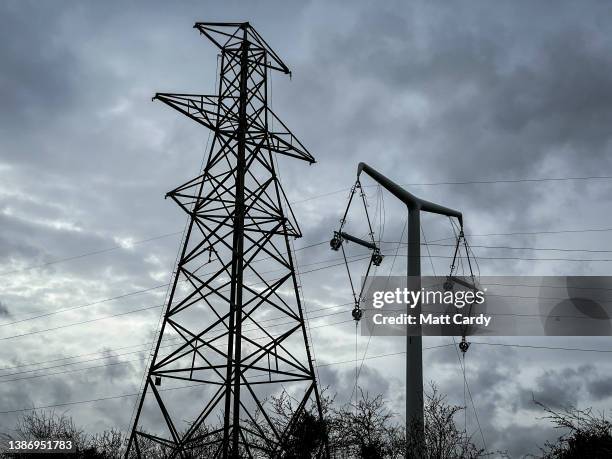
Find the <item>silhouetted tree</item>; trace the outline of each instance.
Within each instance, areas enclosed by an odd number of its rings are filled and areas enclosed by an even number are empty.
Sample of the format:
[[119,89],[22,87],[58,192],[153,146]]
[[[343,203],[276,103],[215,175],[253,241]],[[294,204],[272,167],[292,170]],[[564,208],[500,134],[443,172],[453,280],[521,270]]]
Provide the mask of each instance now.
[[[318,456],[324,450],[326,439],[333,458],[390,459],[404,458],[407,444],[410,452],[416,447],[412,428],[407,438],[404,424],[396,421],[397,417],[390,411],[381,395],[372,396],[359,389],[358,401],[334,409],[334,400],[323,391],[321,398],[324,421],[319,420],[317,407],[314,401],[295,416],[299,403],[286,392],[273,396],[266,402],[270,407],[268,411],[273,427],[264,419],[262,412],[255,413],[254,418],[244,420],[246,426],[245,433],[258,447],[256,457],[261,458],[271,457],[278,452],[276,445],[267,443],[265,438],[275,438],[274,432],[287,432],[281,443],[282,457],[286,459],[310,459]],[[72,419],[63,414],[33,411],[21,416],[12,439],[60,439],[73,441],[78,453],[70,456],[76,459],[117,459],[123,456],[127,442],[126,434],[114,429],[93,435],[88,435],[74,425]],[[465,432],[458,429],[453,418],[463,407],[449,405],[433,384],[432,390],[426,394],[425,407],[425,437],[424,458],[433,459],[477,458],[485,454],[475,446]],[[190,458],[212,458],[222,437],[220,426],[201,424],[191,436]],[[139,444],[142,456],[153,459],[167,458],[169,454],[168,448],[145,437],[140,437]],[[20,457],[4,455],[0,451],[0,457]],[[565,458],[575,456],[548,456]]]
[[331,427],[330,436],[335,449],[342,449],[357,457],[367,459],[377,459],[401,457],[404,443],[402,436],[402,429],[391,421],[396,416],[386,408],[386,404],[381,395],[371,396],[359,388],[360,396],[357,402],[349,404],[335,411],[330,423]]
[[566,430],[555,442],[547,442],[541,450],[545,459],[559,459],[590,458],[595,459],[612,457],[612,423],[603,416],[598,417],[593,414],[591,408],[584,410],[570,407],[556,411],[539,402],[535,401],[547,414],[544,418],[550,420],[556,428]]
[[357,403],[351,404],[337,411],[330,422],[332,442],[349,451],[353,456],[365,459],[402,458],[406,453],[416,455],[418,451],[426,459],[445,459],[466,458],[470,459],[487,456],[484,450],[477,447],[466,432],[458,429],[454,418],[464,407],[447,404],[445,396],[441,395],[435,385],[431,384],[430,392],[426,393],[424,410],[425,424],[425,445],[416,433],[418,427],[413,421],[409,427],[407,437],[405,425],[393,421],[398,418],[386,408],[386,404],[381,395],[372,397],[360,390],[361,398]]
[[[39,411],[34,410],[23,414],[20,418],[13,434],[4,433],[5,440],[12,440],[16,441],[23,440],[55,440],[72,441],[77,453],[75,457],[83,457],[91,449],[88,443],[88,436],[80,429],[75,426],[72,419],[64,414],[58,414],[52,411],[51,412]],[[10,454],[3,451],[1,457],[9,457],[14,458],[27,457],[27,454]],[[47,457],[59,456],[54,454],[44,455]]]
[[485,450],[476,446],[465,430],[460,430],[455,423],[455,416],[466,408],[461,406],[449,404],[446,400],[446,396],[440,393],[435,383],[430,383],[430,392],[425,392],[425,406],[424,410],[425,424],[425,458],[445,459],[464,458],[471,459],[486,456]]
[[105,458],[121,458],[125,449],[125,446],[127,438],[122,432],[116,429],[112,429],[91,436],[88,443],[88,448],[92,458],[96,457]]
[[263,414],[258,410],[255,414],[254,419],[244,419],[245,424],[256,434],[250,436],[249,440],[257,445],[263,457],[275,456],[276,450],[276,445],[270,445],[262,438],[275,438],[277,433],[285,433],[281,443],[281,449],[284,453],[283,457],[290,459],[308,459],[317,456],[325,447],[325,442],[327,434],[329,409],[333,400],[326,396],[324,389],[320,396],[324,421],[319,418],[317,406],[315,399],[301,410],[296,418],[295,414],[299,407],[299,401],[284,390],[279,396],[271,396],[269,400],[265,401],[269,406],[269,419],[274,427],[271,427],[269,422],[263,418]]

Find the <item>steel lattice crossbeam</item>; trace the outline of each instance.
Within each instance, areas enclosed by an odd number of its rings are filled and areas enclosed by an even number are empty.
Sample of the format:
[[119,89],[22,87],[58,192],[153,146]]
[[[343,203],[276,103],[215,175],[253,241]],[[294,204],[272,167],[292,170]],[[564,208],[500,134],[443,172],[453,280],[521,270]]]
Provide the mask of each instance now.
[[[302,236],[278,178],[274,155],[278,153],[313,163],[314,158],[267,106],[268,72],[274,70],[290,73],[288,68],[248,23],[198,23],[194,26],[220,48],[220,74],[218,95],[204,95],[159,93],[154,97],[214,132],[207,162],[201,175],[167,193],[190,217],[157,343],[138,405],[126,457],[146,457],[152,447],[170,457],[290,457],[290,444],[311,411],[323,426],[321,408],[289,238]],[[269,401],[284,391],[294,403],[290,416],[280,423]],[[322,441],[312,456],[321,457],[328,455],[326,441]],[[175,346],[160,345],[173,339]]]

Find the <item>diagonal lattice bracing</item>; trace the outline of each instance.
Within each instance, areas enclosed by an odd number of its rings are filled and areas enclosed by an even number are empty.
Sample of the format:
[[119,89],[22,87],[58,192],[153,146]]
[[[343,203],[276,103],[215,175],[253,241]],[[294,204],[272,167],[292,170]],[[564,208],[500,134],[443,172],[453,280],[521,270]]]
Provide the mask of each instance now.
[[[169,457],[294,457],[299,452],[303,457],[305,445],[313,449],[307,453],[313,457],[325,457],[327,453],[321,409],[289,238],[302,236],[277,175],[274,155],[279,154],[313,163],[315,159],[267,105],[268,73],[273,70],[289,73],[288,68],[257,32],[247,23],[197,23],[195,27],[221,49],[221,59],[218,95],[204,95],[159,93],[154,97],[211,130],[214,134],[207,162],[200,175],[166,194],[188,214],[189,220],[157,343],[138,404],[126,457],[146,457],[160,452]],[[292,402],[290,416],[281,418],[270,402],[283,394]],[[312,432],[317,425],[323,432],[320,441],[310,438],[300,444],[299,431]]]

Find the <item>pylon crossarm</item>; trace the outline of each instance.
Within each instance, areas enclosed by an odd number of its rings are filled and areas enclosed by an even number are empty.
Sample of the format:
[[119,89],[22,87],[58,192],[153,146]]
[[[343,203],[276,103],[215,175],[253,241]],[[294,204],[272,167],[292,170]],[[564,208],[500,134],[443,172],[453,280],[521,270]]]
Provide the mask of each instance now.
[[268,116],[272,117],[276,126],[280,125],[284,130],[276,130],[269,133],[270,150],[274,151],[306,161],[312,164],[316,162],[315,159],[282,121],[272,110],[268,108]]
[[154,100],[158,100],[186,115],[190,118],[214,131],[222,129],[218,125],[217,103],[212,101],[218,97],[216,96],[160,93],[155,95]]
[[193,27],[197,29],[221,49],[225,49],[229,47],[238,47],[241,40],[240,34],[243,28],[246,28],[248,39],[254,43],[259,48],[263,50],[271,57],[272,61],[265,64],[265,67],[280,71],[286,74],[290,73],[288,68],[279,57],[255,29],[248,23],[227,23],[205,22],[198,22]]

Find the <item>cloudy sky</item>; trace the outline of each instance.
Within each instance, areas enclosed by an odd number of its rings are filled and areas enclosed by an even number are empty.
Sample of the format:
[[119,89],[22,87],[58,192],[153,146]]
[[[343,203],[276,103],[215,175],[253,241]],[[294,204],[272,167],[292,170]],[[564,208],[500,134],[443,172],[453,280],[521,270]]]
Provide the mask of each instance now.
[[[11,430],[21,409],[103,398],[137,391],[167,283],[180,242],[185,215],[163,194],[196,175],[206,149],[207,130],[151,99],[155,92],[212,93],[215,83],[216,49],[192,29],[194,21],[250,21],[293,71],[292,79],[277,74],[272,81],[273,108],[315,156],[317,165],[281,159],[281,175],[304,234],[297,248],[327,240],[336,227],[359,161],[368,162],[418,195],[462,210],[482,275],[610,275],[610,260],[612,218],[609,209],[612,180],[598,177],[612,176],[612,7],[606,2],[473,2],[451,5],[440,2],[181,2],[5,1],[0,2],[0,362],[0,432]],[[606,411],[612,406],[612,367],[606,353],[519,347],[524,345],[612,350],[612,340],[601,338],[479,338],[465,357],[468,382],[488,449],[507,449],[514,457],[538,452],[537,445],[556,435],[533,403],[532,397],[555,406],[574,405]],[[355,359],[355,331],[347,305],[311,322],[314,348],[319,365]],[[383,393],[395,411],[403,412],[403,355],[366,359],[358,383],[371,392]],[[90,432],[116,426],[126,430],[135,398],[127,397],[60,407]],[[452,402],[463,405],[464,386],[455,348],[448,346],[424,351],[425,379],[435,381]],[[344,268],[336,266],[303,276],[307,309],[351,302]],[[321,366],[321,383],[346,400],[354,383],[354,363]],[[379,207],[376,229],[388,241],[399,241],[406,215],[385,195],[384,219]],[[358,359],[402,351],[403,339],[372,338],[358,338]],[[297,253],[300,266],[330,266],[339,257],[323,244]],[[449,222],[428,216],[422,223],[429,240],[452,237]],[[448,269],[449,246],[432,246],[433,267],[438,274]],[[468,399],[467,429],[482,443],[472,405]],[[449,338],[425,338],[424,347],[448,344]],[[376,187],[369,188],[372,207],[380,198]]]

